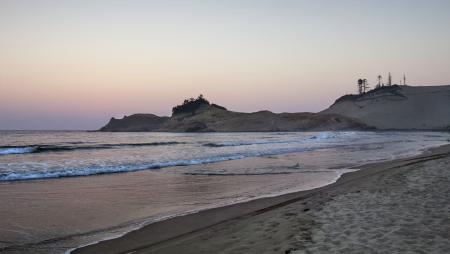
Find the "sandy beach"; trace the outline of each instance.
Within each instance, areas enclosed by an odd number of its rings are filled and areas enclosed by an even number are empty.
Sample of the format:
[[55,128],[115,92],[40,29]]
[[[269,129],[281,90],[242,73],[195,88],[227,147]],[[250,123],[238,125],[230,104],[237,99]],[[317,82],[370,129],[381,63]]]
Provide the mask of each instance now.
[[116,239],[105,241],[76,250],[72,253],[181,253],[249,253],[447,253],[450,248],[450,182],[450,172],[448,168],[450,160],[450,145],[430,150],[421,155],[410,158],[366,165],[358,171],[345,174],[335,183],[321,188],[269,198],[260,199],[245,203],[203,211],[198,213],[179,217],[152,224]]

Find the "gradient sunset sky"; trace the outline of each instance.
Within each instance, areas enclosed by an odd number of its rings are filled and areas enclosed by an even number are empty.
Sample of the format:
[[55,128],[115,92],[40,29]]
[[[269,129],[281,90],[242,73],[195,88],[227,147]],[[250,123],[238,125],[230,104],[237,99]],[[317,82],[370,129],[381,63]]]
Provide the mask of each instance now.
[[171,108],[185,98],[202,94],[211,101],[231,110],[249,112],[265,109],[277,112],[319,111],[326,108],[340,95],[356,92],[356,80],[363,76],[373,85],[378,74],[385,76],[392,71],[394,83],[398,83],[405,72],[409,85],[450,85],[450,1],[275,1],[95,1],[0,0],[0,129],[97,129],[107,122],[111,116],[120,117],[134,113],[154,113],[160,115],[169,115]]

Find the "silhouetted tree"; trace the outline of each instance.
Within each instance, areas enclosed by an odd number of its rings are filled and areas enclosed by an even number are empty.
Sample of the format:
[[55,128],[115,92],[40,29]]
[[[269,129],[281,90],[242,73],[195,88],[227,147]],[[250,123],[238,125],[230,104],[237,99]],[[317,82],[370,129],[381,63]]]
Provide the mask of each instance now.
[[366,90],[370,89],[369,88],[368,84],[367,79],[363,79],[363,85],[362,83],[363,89],[363,93],[366,93]]
[[361,94],[365,93],[366,91],[367,89],[368,91],[369,85],[368,87],[367,79],[358,79],[358,93]]
[[357,84],[358,82],[358,93],[361,94],[363,93],[363,79],[358,79]]
[[376,87],[376,88],[380,88],[382,85],[382,76],[380,75],[377,76],[378,82],[378,83]]
[[193,98],[185,99],[181,105],[178,105],[172,108],[172,113],[173,115],[183,113],[188,113],[195,114],[196,110],[202,105],[210,105],[210,102],[204,98],[205,97],[201,94],[195,99]]

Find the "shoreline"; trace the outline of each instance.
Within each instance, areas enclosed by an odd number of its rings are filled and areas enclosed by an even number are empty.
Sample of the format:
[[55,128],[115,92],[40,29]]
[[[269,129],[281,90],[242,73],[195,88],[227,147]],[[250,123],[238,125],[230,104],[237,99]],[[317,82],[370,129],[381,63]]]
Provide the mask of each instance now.
[[[196,209],[176,214],[171,214],[167,215],[147,221],[142,222],[140,226],[139,226],[134,229],[121,233],[116,236],[110,237],[100,240],[83,245],[73,248],[64,252],[66,254],[77,253],[73,251],[80,249],[106,241],[110,241],[115,240],[135,231],[138,231],[148,226],[177,218],[191,215],[196,214],[215,209],[219,209],[231,206],[239,205],[262,199],[269,199],[278,198],[282,196],[308,191],[327,186],[336,183],[344,174],[354,172],[353,170],[349,172],[344,172],[328,183],[320,187],[304,190],[296,190],[265,195],[254,198],[247,199],[229,203],[227,204],[222,204],[214,206],[207,208],[196,210]],[[282,174],[298,174],[303,172],[297,173],[279,173]],[[356,168],[348,168],[348,170],[357,169]]]
[[[70,253],[124,253],[140,251],[144,251],[161,246],[169,246],[181,239],[190,237],[224,223],[230,223],[241,220],[281,208],[305,199],[313,198],[327,192],[332,192],[338,187],[360,181],[389,170],[410,165],[410,163],[419,163],[448,156],[449,145],[444,145],[439,147],[429,149],[418,155],[406,158],[368,164],[361,167],[356,171],[342,174],[335,182],[315,189],[290,193],[272,197],[266,197],[240,203],[204,210],[198,212],[171,218],[161,221],[149,224],[139,229],[129,232],[122,236],[117,238],[102,241],[72,250]],[[327,202],[323,200],[318,203]]]

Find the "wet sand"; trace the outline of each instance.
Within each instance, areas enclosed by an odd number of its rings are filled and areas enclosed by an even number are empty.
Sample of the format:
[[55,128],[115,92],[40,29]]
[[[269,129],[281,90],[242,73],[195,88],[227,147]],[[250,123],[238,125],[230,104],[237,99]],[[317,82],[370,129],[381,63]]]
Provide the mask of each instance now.
[[450,145],[429,150],[421,155],[410,158],[366,165],[361,170],[343,175],[336,183],[319,188],[270,198],[265,198],[179,217],[152,224],[116,239],[105,241],[76,250],[73,253],[274,253],[440,253],[447,253],[450,248],[450,172]]

